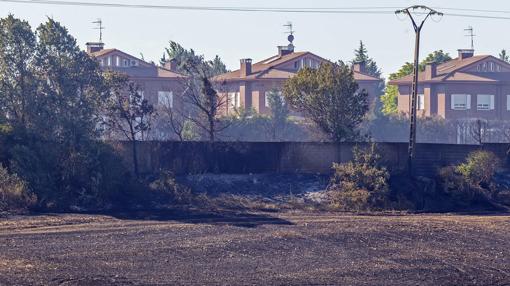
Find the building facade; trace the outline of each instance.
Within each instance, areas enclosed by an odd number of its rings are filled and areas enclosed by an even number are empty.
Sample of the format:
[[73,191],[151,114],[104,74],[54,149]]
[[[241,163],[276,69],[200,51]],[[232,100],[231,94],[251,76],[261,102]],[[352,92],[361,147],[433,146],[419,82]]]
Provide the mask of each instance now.
[[[510,119],[510,64],[491,55],[474,55],[474,50],[468,49],[459,50],[459,57],[439,65],[432,63],[427,64],[424,72],[419,73],[417,112],[418,116],[434,117],[435,116],[449,120],[472,120],[476,119],[506,121]],[[410,98],[412,82],[412,74],[389,82],[389,84],[398,86],[398,111],[409,114],[410,109]]]
[[[184,76],[175,71],[175,63],[172,61],[167,62],[164,66],[158,66],[153,63],[149,63],[143,60],[128,54],[118,49],[104,49],[104,43],[87,43],[87,52],[99,62],[101,69],[113,71],[127,75],[129,79],[137,84],[143,97],[162,115],[170,109],[183,109],[183,100],[182,96]],[[173,135],[169,127],[157,121],[153,125],[152,138],[157,139],[170,139]],[[162,119],[162,116],[157,117]]]
[[[240,69],[215,77],[214,81],[222,82],[222,90],[219,91],[220,95],[227,100],[226,113],[230,114],[241,108],[246,109],[252,109],[261,114],[268,114],[271,108],[268,101],[268,96],[271,92],[276,91],[280,93],[286,80],[295,75],[303,67],[318,68],[321,63],[330,62],[310,52],[295,52],[292,43],[288,46],[278,46],[278,54],[253,64],[251,59],[240,59]],[[354,77],[360,88],[367,91],[371,102],[374,102],[377,95],[379,85],[381,80],[364,73],[364,65],[361,63],[354,65],[353,69]]]
[[162,67],[145,61],[117,49],[104,49],[104,43],[87,43],[87,52],[96,59],[103,70],[109,70],[121,73],[127,75],[131,81],[135,82],[139,87],[144,97],[151,104],[155,106],[163,106],[172,108],[181,104],[179,99],[182,89],[182,82],[184,76],[174,71],[174,68],[171,62]]

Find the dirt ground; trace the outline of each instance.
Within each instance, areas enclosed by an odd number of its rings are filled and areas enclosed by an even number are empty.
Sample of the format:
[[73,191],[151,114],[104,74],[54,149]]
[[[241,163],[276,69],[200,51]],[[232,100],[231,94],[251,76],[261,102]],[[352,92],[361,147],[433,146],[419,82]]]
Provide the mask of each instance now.
[[381,215],[365,216],[323,213],[231,213],[219,215],[181,215],[175,212],[141,212],[136,213],[105,215],[61,214],[0,218],[0,285],[435,285],[510,285],[510,215]]

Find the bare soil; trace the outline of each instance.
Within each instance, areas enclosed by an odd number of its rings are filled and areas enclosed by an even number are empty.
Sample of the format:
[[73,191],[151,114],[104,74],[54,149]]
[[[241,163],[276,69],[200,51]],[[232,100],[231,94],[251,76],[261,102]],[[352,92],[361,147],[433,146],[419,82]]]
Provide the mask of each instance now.
[[196,214],[162,211],[151,212],[122,213],[105,215],[61,214],[0,218],[0,285],[435,285],[510,285],[510,215],[359,215],[320,213],[248,213]]

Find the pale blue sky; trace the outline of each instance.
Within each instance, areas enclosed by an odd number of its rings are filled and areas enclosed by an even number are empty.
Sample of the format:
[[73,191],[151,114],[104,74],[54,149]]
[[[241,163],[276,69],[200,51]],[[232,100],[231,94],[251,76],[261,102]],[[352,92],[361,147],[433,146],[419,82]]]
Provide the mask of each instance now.
[[[363,40],[367,46],[369,53],[377,62],[385,74],[395,71],[403,62],[412,60],[414,33],[408,20],[401,21],[394,15],[324,14],[269,13],[255,12],[230,12],[161,10],[58,6],[34,4],[12,4],[0,2],[0,16],[4,18],[9,12],[29,21],[34,28],[49,15],[65,25],[83,47],[85,42],[97,40],[98,34],[91,22],[98,18],[102,18],[106,27],[104,38],[107,47],[120,49],[137,56],[142,52],[147,60],[158,61],[169,40],[174,40],[211,58],[218,53],[230,69],[238,69],[240,58],[251,58],[257,61],[275,54],[277,45],[287,44],[283,24],[292,20],[296,31],[295,48],[300,51],[310,51],[331,60],[350,60],[359,40]],[[496,20],[450,17],[446,16],[438,23],[428,20],[422,34],[422,55],[441,48],[454,56],[458,48],[469,48],[469,41],[463,29],[470,25],[475,28],[475,48],[477,54],[498,54],[502,48],[510,49],[510,20]],[[398,0],[376,0],[340,1],[316,0],[312,1],[298,0],[207,0],[197,1],[145,0],[95,0],[99,2],[136,3],[166,5],[246,6],[269,7],[341,7],[378,6],[405,7],[417,4],[441,7],[485,9],[510,11],[510,1],[506,0],[436,0],[420,1]],[[490,14],[477,12],[461,12],[469,14]],[[510,14],[496,14],[502,16],[510,16]]]

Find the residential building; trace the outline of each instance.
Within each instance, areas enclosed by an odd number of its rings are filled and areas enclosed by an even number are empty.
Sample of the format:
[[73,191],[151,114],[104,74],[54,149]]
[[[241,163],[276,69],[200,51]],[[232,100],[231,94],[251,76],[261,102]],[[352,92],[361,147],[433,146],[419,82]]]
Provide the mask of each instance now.
[[155,106],[159,105],[163,105],[167,107],[172,107],[179,104],[180,89],[182,91],[182,80],[184,76],[176,72],[174,64],[170,61],[162,67],[135,57],[117,49],[104,49],[104,43],[87,43],[87,52],[92,56],[96,58],[100,66],[104,70],[110,70],[128,75],[131,81],[137,83],[145,99]]
[[[491,55],[474,55],[474,49],[460,49],[458,53],[458,57],[442,64],[428,63],[424,72],[419,72],[418,96],[417,107],[419,116],[439,117],[450,120],[471,120],[475,119],[492,120],[510,120],[510,64]],[[410,98],[412,82],[412,74],[389,82],[389,84],[398,86],[398,111],[409,114],[410,109]]]
[[[318,68],[321,63],[330,62],[321,57],[310,52],[295,52],[292,42],[287,46],[279,46],[277,54],[261,61],[252,64],[252,59],[240,59],[240,69],[215,77],[215,81],[222,83],[222,88],[219,92],[222,97],[227,99],[226,113],[228,114],[240,108],[248,109],[252,109],[259,113],[266,114],[270,112],[270,107],[268,101],[268,95],[273,91],[281,92],[285,81],[293,76],[303,67]],[[367,91],[371,102],[374,102],[378,92],[378,88],[381,80],[366,74],[363,63],[356,63],[353,68],[354,77],[360,88]]]
[[[175,71],[175,61],[169,61],[163,66],[158,66],[154,63],[150,63],[117,49],[104,49],[104,43],[86,43],[88,54],[97,59],[102,70],[109,70],[125,74],[134,82],[138,85],[144,98],[157,109],[166,109],[181,108],[183,104],[182,95],[184,76]],[[168,138],[169,134],[169,130],[162,130],[167,128],[157,128],[154,133],[154,138]]]

